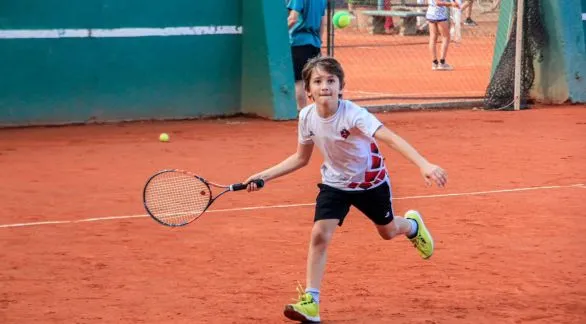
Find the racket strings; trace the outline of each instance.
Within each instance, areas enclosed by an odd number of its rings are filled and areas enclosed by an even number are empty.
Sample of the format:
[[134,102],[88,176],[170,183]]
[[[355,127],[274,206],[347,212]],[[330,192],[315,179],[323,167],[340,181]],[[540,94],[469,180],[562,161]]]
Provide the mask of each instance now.
[[163,223],[170,225],[183,225],[192,221],[198,217],[204,212],[208,205],[211,197],[211,193],[209,187],[200,180],[191,175],[178,172],[166,172],[157,175],[150,181],[145,191],[145,202],[147,207],[152,215]]

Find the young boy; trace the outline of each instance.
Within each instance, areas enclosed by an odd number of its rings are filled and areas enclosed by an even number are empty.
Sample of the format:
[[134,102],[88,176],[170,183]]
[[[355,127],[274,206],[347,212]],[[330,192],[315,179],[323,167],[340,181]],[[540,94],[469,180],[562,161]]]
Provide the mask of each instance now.
[[424,259],[430,258],[434,250],[433,239],[425,225],[422,216],[416,211],[408,211],[404,217],[394,215],[391,202],[390,179],[376,141],[383,142],[402,154],[419,168],[428,186],[432,181],[442,188],[447,183],[447,174],[442,168],[429,162],[404,140],[387,128],[373,114],[349,101],[340,99],[344,84],[344,73],[340,64],[332,57],[320,57],[309,60],[302,72],[306,92],[314,103],[302,109],[299,118],[297,151],[280,163],[248,178],[245,183],[249,182],[248,191],[259,190],[251,179],[262,179],[269,181],[292,172],[308,164],[315,144],[325,158],[321,168],[322,182],[318,186],[320,190],[316,200],[315,214],[308,254],[306,288],[300,295],[298,303],[286,305],[284,313],[287,318],[304,322],[319,322],[320,285],[324,274],[326,259],[326,251],[336,228],[342,225],[351,205],[355,207],[371,219],[383,239],[388,240],[400,235],[406,235]]

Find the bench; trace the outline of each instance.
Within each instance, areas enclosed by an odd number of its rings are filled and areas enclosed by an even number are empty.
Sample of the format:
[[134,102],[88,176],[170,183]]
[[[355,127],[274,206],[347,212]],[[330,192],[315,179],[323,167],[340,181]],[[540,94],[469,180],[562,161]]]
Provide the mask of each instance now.
[[404,36],[409,35],[417,35],[417,17],[425,17],[425,12],[402,10],[366,10],[361,13],[372,18],[372,27],[373,25],[372,34],[380,34],[384,33],[384,17],[397,17],[401,18],[400,27],[400,35]]

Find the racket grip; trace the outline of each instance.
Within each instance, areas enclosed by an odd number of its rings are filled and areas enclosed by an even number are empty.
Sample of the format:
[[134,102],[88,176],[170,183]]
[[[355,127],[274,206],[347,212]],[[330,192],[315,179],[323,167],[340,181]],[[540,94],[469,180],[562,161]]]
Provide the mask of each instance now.
[[[231,189],[232,191],[236,191],[243,190],[247,188],[248,184],[239,183],[231,185]],[[255,179],[250,182],[254,182],[257,186],[258,188],[262,188],[264,185],[264,180],[262,179]]]

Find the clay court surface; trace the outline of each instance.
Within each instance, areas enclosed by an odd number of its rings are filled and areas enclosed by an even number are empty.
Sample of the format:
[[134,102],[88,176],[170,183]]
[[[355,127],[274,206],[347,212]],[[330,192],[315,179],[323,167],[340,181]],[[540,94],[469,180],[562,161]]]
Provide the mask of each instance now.
[[[322,156],[315,152],[309,167],[270,183],[259,193],[238,192],[223,196],[205,216],[188,226],[174,229],[161,226],[146,216],[141,201],[142,186],[152,172],[166,168],[184,168],[220,183],[240,182],[250,174],[276,163],[292,153],[296,144],[296,122],[275,122],[259,119],[235,118],[193,121],[125,123],[118,124],[0,130],[0,323],[285,323],[281,309],[296,297],[295,282],[304,282],[306,253]],[[387,113],[376,115],[414,145],[432,161],[449,170],[450,182],[446,189],[426,188],[415,167],[389,149],[383,146],[393,181],[395,213],[414,208],[422,212],[436,240],[436,255],[424,262],[405,238],[383,242],[367,219],[353,209],[343,226],[334,236],[322,293],[322,320],[326,323],[586,323],[585,199],[586,195],[586,106],[558,106],[515,112],[470,110]],[[157,137],[160,132],[170,132],[171,143],[159,143]]]

